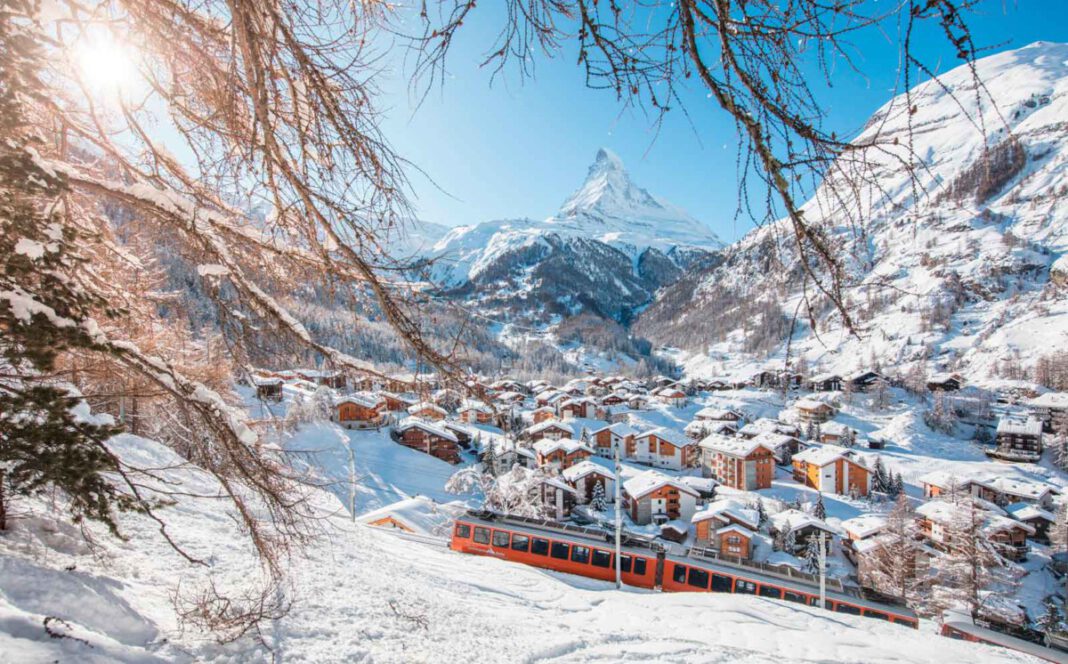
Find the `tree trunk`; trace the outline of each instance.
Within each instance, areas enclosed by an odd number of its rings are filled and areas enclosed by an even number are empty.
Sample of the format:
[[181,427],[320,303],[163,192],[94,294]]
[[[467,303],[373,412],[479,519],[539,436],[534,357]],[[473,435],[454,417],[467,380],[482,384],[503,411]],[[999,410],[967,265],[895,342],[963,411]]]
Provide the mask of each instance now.
[[0,531],[7,531],[7,514],[4,490],[5,486],[5,474],[3,470],[0,470]]

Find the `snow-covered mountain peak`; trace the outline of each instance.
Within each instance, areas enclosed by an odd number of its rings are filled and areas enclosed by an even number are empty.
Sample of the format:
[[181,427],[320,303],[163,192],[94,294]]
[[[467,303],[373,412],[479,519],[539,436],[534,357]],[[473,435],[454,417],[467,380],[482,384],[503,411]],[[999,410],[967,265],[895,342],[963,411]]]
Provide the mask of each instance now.
[[605,148],[600,148],[582,186],[565,201],[559,213],[560,217],[572,217],[582,212],[614,213],[637,208],[663,209],[663,205],[644,189],[634,184],[626,170],[622,161],[616,154]]

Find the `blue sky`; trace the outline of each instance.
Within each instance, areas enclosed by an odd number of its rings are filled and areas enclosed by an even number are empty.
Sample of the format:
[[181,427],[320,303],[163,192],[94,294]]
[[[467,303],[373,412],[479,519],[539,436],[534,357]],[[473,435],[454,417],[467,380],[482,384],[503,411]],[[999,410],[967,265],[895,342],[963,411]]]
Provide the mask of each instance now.
[[[684,208],[728,241],[738,238],[753,226],[748,218],[735,219],[737,138],[732,122],[697,89],[686,100],[690,118],[671,112],[657,135],[651,118],[636,110],[624,110],[611,91],[587,89],[572,49],[538,61],[534,78],[521,81],[515,71],[491,84],[491,72],[477,66],[496,36],[498,3],[481,3],[454,46],[444,87],[435,88],[417,110],[400,65],[379,81],[384,93],[378,102],[386,114],[385,133],[399,153],[426,171],[427,176],[411,173],[420,218],[448,225],[469,224],[492,219],[522,216],[549,217],[581,181],[598,148],[605,145],[621,156],[635,180],[654,194]],[[898,89],[898,48],[895,25],[887,25],[883,34],[872,30],[853,39],[863,76],[841,68],[832,80],[833,88],[816,88],[828,114],[827,127],[850,136]],[[985,0],[968,20],[977,44],[1001,50],[1022,46],[1037,40],[1068,41],[1068,0]],[[951,47],[932,27],[914,38],[923,61],[943,71],[958,65]]]

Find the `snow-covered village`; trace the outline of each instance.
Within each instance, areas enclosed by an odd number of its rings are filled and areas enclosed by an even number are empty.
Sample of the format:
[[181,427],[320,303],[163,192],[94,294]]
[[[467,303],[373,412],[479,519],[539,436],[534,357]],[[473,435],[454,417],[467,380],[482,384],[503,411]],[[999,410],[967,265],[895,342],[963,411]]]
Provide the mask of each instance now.
[[0,16],[0,663],[465,662],[1068,662],[1068,5],[1059,0],[737,1],[515,0],[394,2],[325,0],[6,0]]

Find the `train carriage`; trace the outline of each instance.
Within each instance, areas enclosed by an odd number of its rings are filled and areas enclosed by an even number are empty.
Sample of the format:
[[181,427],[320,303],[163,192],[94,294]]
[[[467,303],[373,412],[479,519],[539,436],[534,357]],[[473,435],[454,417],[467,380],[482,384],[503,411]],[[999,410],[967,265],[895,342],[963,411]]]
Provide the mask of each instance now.
[[[490,556],[552,570],[614,582],[616,562],[613,535],[600,530],[560,523],[480,512],[456,519],[450,547],[459,552]],[[628,585],[671,592],[715,592],[753,595],[814,606],[819,606],[819,590],[800,579],[787,578],[719,560],[670,555],[655,541],[628,535],[620,555],[622,581]],[[904,607],[869,600],[843,592],[827,591],[826,609],[840,613],[862,616],[917,628],[919,619],[912,611]]]

